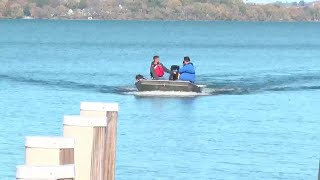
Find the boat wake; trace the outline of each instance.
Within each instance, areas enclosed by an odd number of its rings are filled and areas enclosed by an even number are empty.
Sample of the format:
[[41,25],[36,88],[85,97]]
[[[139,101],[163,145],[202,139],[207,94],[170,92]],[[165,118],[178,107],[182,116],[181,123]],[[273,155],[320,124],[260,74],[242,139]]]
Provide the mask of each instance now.
[[128,95],[132,95],[140,97],[189,97],[204,96],[208,96],[211,94],[205,93],[188,92],[170,91],[134,91],[130,92],[123,93],[123,94]]
[[201,88],[201,93],[191,92],[161,91],[148,91],[140,92],[133,85],[121,86],[107,84],[102,84],[99,82],[82,82],[65,78],[66,79],[51,79],[43,77],[31,76],[27,76],[24,74],[0,74],[0,82],[6,82],[6,81],[23,85],[39,86],[53,90],[67,89],[75,91],[85,91],[103,93],[126,95],[133,95],[139,97],[196,97],[201,96],[224,95],[240,95],[280,91],[282,92],[287,91],[305,91],[320,90],[320,75],[319,71],[308,73],[286,74],[284,75],[270,74],[255,76],[240,76],[225,74],[220,75],[204,76],[198,80]]
[[120,88],[124,91],[121,92],[121,94],[126,95],[133,95],[139,97],[190,97],[207,96],[225,94],[233,94],[236,92],[242,91],[235,88],[213,88],[208,87],[205,85],[197,85],[201,88],[201,92],[199,93],[195,92],[191,92],[171,91],[139,91],[135,88],[128,88],[130,87],[124,88]]

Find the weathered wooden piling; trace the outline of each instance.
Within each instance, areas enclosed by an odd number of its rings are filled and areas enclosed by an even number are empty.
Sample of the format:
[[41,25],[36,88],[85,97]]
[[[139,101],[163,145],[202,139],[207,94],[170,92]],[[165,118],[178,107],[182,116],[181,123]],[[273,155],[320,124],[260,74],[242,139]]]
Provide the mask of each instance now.
[[61,165],[70,164],[74,164],[74,138],[56,137],[45,137],[36,136],[32,137],[26,137],[25,142],[25,165],[42,166]]
[[[104,173],[103,177],[106,177],[102,180],[114,180],[115,178],[115,172],[116,150],[116,142],[117,126],[118,112],[119,108],[118,103],[109,103],[89,102],[82,102],[80,108],[80,115],[84,117],[106,117],[107,123],[107,131],[103,133],[106,133],[106,140],[101,139],[101,141],[106,141],[106,152],[105,165],[106,170]],[[97,140],[101,133],[103,132],[96,132]]]
[[320,161],[319,159],[319,163],[318,176],[318,180],[320,180]]
[[116,142],[118,108],[118,103],[102,103],[86,102],[81,104],[80,109],[80,116],[65,116],[63,130],[64,137],[26,137],[25,148],[26,155],[25,160],[25,166],[17,166],[17,171],[16,178],[20,180],[93,180],[115,180]]
[[74,180],[75,176],[75,172],[74,165],[68,165],[48,166],[38,166],[24,165],[22,166],[17,166],[16,177],[17,180]]
[[64,127],[63,129],[65,137],[71,137],[75,138],[75,160],[76,176],[76,180],[109,180],[106,176],[106,170],[108,169],[107,158],[108,157],[107,150],[107,143],[106,139],[107,131],[107,122],[106,117],[93,117],[71,116],[64,116]]

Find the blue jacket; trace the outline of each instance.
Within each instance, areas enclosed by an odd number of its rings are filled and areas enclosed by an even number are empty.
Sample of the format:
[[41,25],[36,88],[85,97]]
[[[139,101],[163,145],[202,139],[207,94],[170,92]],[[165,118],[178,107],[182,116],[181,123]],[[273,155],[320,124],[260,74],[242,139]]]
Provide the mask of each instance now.
[[179,73],[180,73],[179,79],[185,81],[189,81],[193,83],[195,82],[195,71],[194,67],[192,63],[190,63],[183,66],[183,67],[179,69]]

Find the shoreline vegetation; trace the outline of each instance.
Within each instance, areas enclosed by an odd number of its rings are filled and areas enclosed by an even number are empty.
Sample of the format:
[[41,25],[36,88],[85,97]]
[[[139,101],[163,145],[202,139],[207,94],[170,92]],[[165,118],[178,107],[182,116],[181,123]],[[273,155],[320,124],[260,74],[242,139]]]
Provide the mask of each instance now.
[[99,20],[200,20],[207,21],[205,20],[254,21],[320,21],[320,0],[309,3],[301,1],[290,3],[284,3],[278,2],[267,4],[262,4],[246,3],[241,0],[0,0],[0,19],[52,19]]

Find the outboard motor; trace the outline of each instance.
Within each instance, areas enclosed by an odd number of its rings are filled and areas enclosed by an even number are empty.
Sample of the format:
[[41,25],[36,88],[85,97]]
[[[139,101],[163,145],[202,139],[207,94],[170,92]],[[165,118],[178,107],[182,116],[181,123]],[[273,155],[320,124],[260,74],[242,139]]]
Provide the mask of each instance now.
[[178,80],[179,78],[179,68],[181,68],[177,65],[172,65],[171,67],[171,71],[173,72],[177,72],[175,74],[173,73],[171,74],[169,80]]
[[136,81],[144,80],[147,79],[143,77],[143,76],[139,74],[137,75],[136,75],[135,79],[136,77]]

